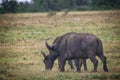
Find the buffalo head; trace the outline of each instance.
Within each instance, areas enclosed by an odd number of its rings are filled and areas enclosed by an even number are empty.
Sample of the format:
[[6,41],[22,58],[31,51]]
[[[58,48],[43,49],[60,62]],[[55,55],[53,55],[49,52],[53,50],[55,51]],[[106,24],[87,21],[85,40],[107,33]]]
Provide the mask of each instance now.
[[53,66],[53,60],[49,57],[51,56],[47,55],[41,50],[41,54],[43,55],[44,59],[43,61],[45,65],[45,70],[51,70]]
[[41,54],[43,55],[44,59],[43,61],[45,65],[45,70],[51,70],[52,69],[55,57],[53,56],[55,52],[54,49],[55,44],[49,45],[47,41],[50,39],[50,38],[45,41],[46,46],[49,51],[49,54],[47,56],[41,49]]

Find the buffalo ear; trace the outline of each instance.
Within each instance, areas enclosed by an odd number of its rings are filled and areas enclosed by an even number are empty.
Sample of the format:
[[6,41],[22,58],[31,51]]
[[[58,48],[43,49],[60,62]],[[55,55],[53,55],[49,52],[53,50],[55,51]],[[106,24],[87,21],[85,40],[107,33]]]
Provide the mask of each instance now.
[[56,48],[56,44],[53,44],[52,49],[54,51],[58,50]]

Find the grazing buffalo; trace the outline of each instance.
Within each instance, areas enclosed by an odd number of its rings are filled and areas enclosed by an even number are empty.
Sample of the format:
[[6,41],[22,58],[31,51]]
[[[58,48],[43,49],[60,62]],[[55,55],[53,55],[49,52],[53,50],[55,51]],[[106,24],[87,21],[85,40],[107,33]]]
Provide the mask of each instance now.
[[103,48],[101,40],[94,35],[86,33],[81,33],[69,32],[71,33],[67,33],[61,36],[57,40],[57,37],[54,42],[50,45],[47,43],[48,39],[47,39],[45,43],[47,48],[48,48],[49,52],[49,53],[47,56],[42,50],[42,54],[44,57],[44,62],[46,71],[47,70],[51,70],[53,66],[55,60],[59,57],[60,61],[59,60],[60,71],[62,72],[64,71],[64,67],[66,62],[66,60],[73,60],[74,58],[75,62],[75,63],[77,67],[77,71],[79,72],[80,70],[79,59],[85,60],[89,58],[92,62],[94,66],[94,70],[92,71],[96,72],[97,71],[98,61],[96,58],[97,55],[101,60],[103,64],[103,70],[106,72],[108,72],[108,69],[106,63],[106,58],[103,53]]

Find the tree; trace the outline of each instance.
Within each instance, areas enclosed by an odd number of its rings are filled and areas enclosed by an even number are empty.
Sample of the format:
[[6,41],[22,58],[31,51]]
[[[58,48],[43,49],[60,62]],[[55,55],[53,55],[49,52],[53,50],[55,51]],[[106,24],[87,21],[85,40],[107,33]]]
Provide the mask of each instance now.
[[18,4],[16,0],[3,0],[1,6],[3,11],[1,12],[6,13],[15,13],[17,9]]
[[92,0],[92,4],[94,8],[107,9],[119,9],[120,7],[119,3],[120,5],[120,0]]
[[43,11],[48,11],[48,9],[47,0],[33,0],[33,4],[35,5],[37,10],[40,11],[45,12]]

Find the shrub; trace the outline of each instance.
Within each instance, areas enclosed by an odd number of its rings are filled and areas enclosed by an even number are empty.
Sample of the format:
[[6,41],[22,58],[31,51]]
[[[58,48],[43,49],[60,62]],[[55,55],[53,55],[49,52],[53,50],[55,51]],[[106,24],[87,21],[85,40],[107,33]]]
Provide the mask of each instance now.
[[70,12],[68,11],[70,10],[66,9],[61,10],[64,12],[63,15],[64,16],[65,16]]
[[56,12],[55,11],[51,11],[49,12],[48,13],[48,17],[50,17],[56,15]]

